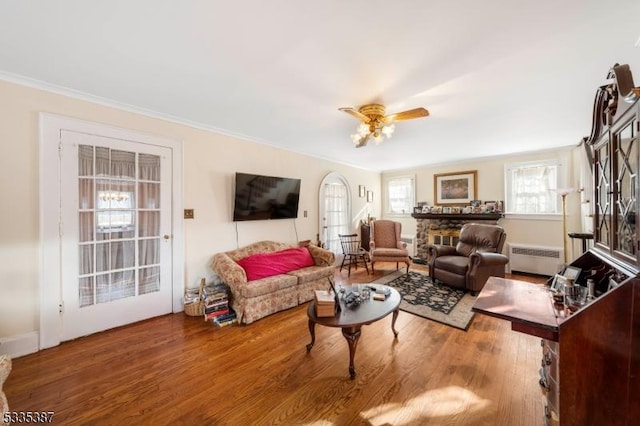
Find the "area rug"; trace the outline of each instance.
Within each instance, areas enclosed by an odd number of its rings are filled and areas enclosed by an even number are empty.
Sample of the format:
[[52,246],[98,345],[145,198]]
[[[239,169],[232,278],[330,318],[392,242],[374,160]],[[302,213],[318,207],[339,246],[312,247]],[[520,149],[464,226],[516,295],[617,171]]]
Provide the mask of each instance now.
[[410,271],[408,281],[403,271],[398,271],[372,282],[372,284],[383,284],[395,288],[402,295],[401,310],[463,330],[467,330],[474,316],[471,309],[476,299],[470,293],[449,287],[440,283],[433,283],[429,276],[421,273]]

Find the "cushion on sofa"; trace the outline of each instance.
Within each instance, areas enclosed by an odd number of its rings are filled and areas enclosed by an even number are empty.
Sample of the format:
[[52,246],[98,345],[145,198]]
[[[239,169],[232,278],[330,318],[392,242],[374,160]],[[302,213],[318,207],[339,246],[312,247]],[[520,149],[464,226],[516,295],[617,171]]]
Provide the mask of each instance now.
[[335,266],[311,266],[291,271],[286,274],[291,275],[298,278],[298,284],[302,284],[324,278],[332,276],[335,270]]
[[298,278],[292,275],[283,274],[263,278],[249,282],[249,285],[243,286],[240,290],[242,297],[249,298],[270,294],[283,289],[296,286],[298,283]]
[[315,262],[308,249],[304,247],[292,248],[280,251],[269,253],[259,253],[243,258],[236,262],[245,270],[248,282],[285,273],[298,269],[310,266],[314,266]]

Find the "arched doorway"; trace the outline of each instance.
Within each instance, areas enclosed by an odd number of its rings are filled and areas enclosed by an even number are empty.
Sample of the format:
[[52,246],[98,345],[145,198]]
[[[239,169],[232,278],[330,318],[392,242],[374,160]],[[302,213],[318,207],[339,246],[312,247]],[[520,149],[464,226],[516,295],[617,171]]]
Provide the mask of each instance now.
[[325,247],[329,250],[337,254],[341,254],[342,252],[338,235],[348,233],[351,220],[351,194],[349,184],[343,176],[335,172],[331,172],[321,182],[319,194],[319,220],[320,238]]

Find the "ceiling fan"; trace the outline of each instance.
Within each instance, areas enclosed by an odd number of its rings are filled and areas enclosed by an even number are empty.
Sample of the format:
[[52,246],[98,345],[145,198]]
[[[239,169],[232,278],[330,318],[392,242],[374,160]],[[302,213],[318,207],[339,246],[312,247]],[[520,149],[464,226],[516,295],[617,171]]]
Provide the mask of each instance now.
[[385,106],[380,104],[366,104],[357,109],[349,107],[338,108],[347,113],[362,121],[358,127],[356,133],[351,135],[351,138],[357,148],[365,146],[371,137],[378,145],[385,137],[390,138],[395,128],[394,122],[397,121],[426,117],[430,114],[426,109],[421,107],[385,116]]

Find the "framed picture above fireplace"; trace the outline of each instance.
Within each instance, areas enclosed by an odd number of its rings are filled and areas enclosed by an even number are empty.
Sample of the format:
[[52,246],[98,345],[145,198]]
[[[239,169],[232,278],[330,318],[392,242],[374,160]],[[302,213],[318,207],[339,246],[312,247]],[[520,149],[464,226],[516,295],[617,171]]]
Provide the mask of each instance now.
[[476,199],[477,187],[477,169],[471,171],[467,171],[439,174],[434,174],[434,205],[467,205],[472,201]]

